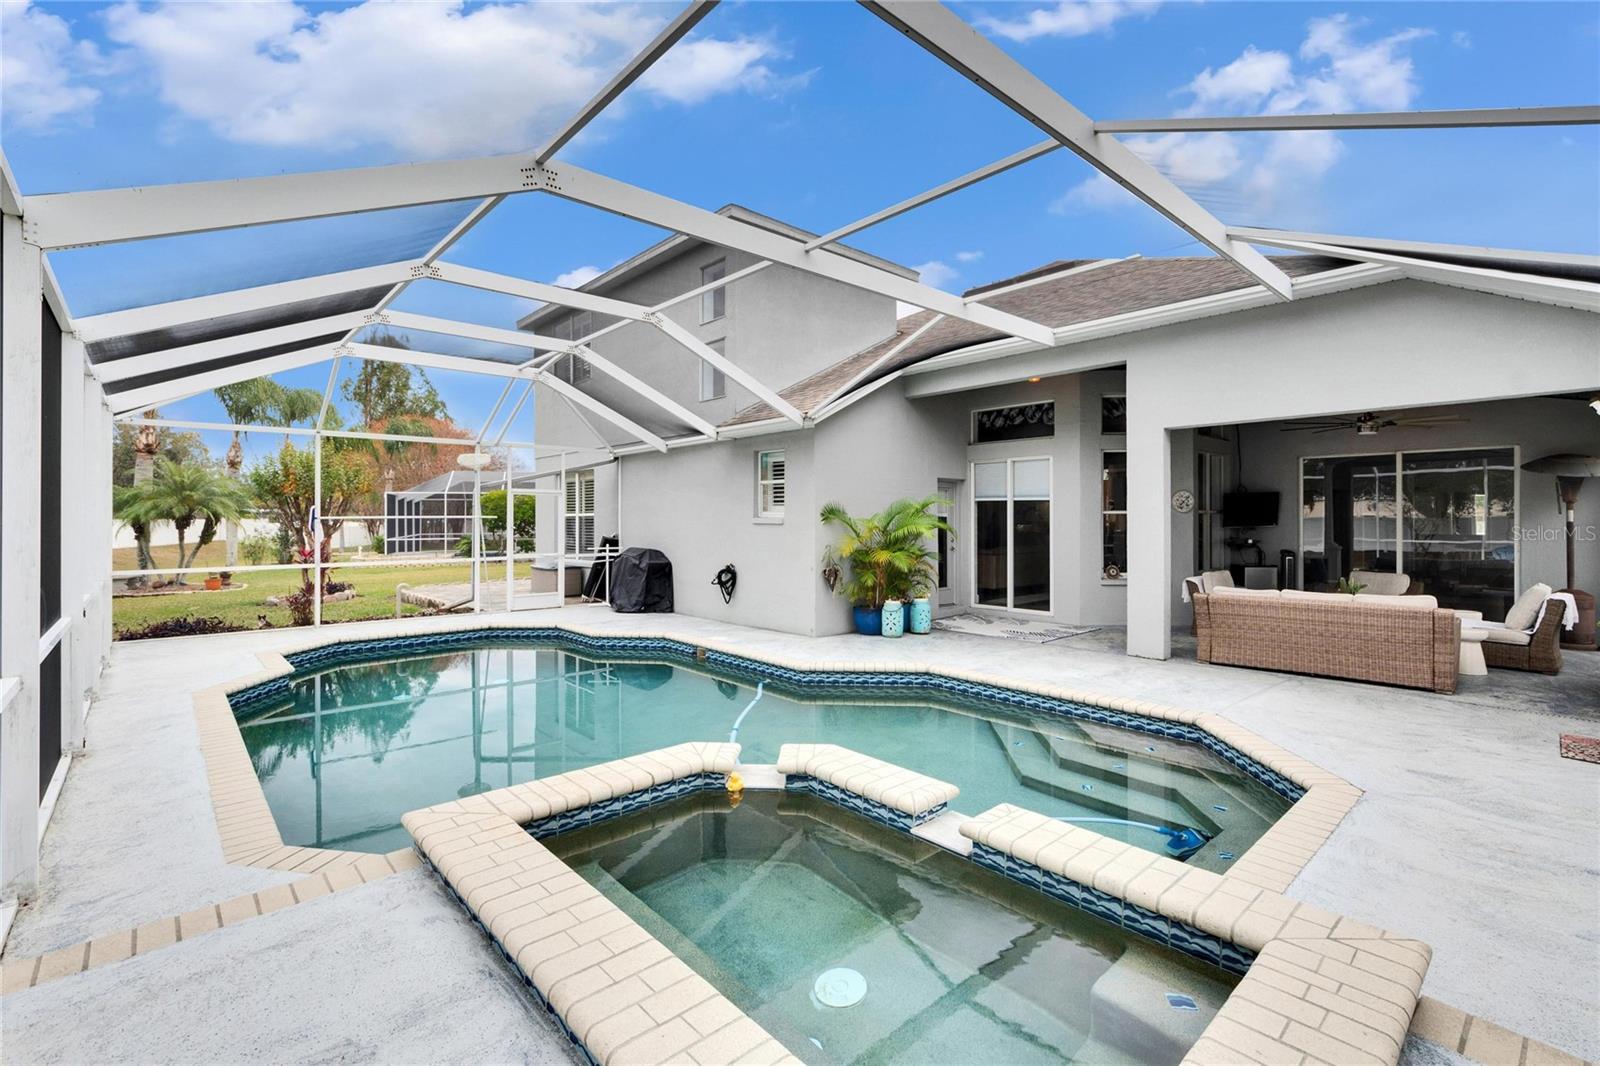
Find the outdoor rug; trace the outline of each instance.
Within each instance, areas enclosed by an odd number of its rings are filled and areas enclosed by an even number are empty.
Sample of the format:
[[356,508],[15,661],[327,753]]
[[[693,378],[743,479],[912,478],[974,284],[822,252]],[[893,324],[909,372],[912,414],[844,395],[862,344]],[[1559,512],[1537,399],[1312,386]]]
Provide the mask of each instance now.
[[1593,763],[1600,763],[1600,738],[1569,734],[1562,734],[1559,744],[1561,757]]
[[1098,626],[1073,626],[1004,618],[993,618],[969,613],[934,620],[933,625],[934,630],[1017,640],[1035,644],[1043,644],[1096,631]]

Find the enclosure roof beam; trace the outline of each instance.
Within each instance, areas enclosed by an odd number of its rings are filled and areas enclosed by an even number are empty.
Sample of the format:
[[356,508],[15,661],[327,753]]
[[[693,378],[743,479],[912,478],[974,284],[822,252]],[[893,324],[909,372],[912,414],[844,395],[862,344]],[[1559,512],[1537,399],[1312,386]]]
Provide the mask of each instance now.
[[[920,0],[861,0],[864,6],[980,87],[1219,254],[1240,266],[1283,300],[1292,298],[1292,283],[1286,274],[1258,251],[1228,236],[1223,223],[1113,136],[1097,134],[1092,121],[1031,72],[944,5]],[[946,311],[929,303],[929,309]]]
[[543,189],[558,196],[728,248],[736,249],[773,262],[942,313],[1047,346],[1052,331],[1038,323],[989,308],[970,308],[958,297],[872,265],[821,248],[808,252],[800,241],[568,164],[554,164],[539,168],[535,176]]
[[100,379],[108,385],[141,375],[179,369],[253,351],[342,333],[352,325],[362,322],[366,312],[356,311],[137,355],[101,361],[95,365]]
[[425,269],[424,277],[491,292],[516,296],[556,305],[634,320],[643,320],[648,308],[625,301],[572,289],[445,262],[436,262]]
[[573,354],[586,360],[593,367],[697,431],[713,437],[717,434],[714,425],[664,394],[657,389],[586,346],[578,345],[573,350]]
[[502,344],[535,350],[552,351],[566,351],[574,345],[571,340],[544,336],[524,331],[488,326],[408,312],[392,311],[370,316],[368,324],[380,324]]
[[1416,111],[1159,118],[1096,121],[1093,126],[1096,133],[1117,134],[1136,133],[1407,129],[1517,127],[1600,124],[1600,105],[1436,110]]
[[548,140],[534,155],[535,164],[545,163],[584,128],[687,34],[716,6],[717,0],[694,0],[664,27],[662,31],[623,67],[610,81]]
[[717,351],[680,324],[665,315],[652,315],[650,321],[662,332],[695,355],[703,362],[711,365],[755,395],[795,425],[804,425],[802,413],[779,393],[746,369]]
[[431,352],[424,350],[395,348],[390,346],[353,342],[347,342],[339,347],[345,353],[364,360],[399,363],[434,369],[471,373],[500,378],[522,378],[526,376],[518,365],[493,360]]
[[115,414],[119,415],[167,404],[220,387],[325,361],[335,356],[334,346],[325,344],[221,368],[121,392],[108,392],[108,401]]
[[111,312],[75,319],[79,339],[90,342],[182,325],[234,314],[267,310],[284,304],[396,283],[410,276],[413,260],[368,267]]
[[1062,147],[1059,141],[1052,139],[1036,144],[853,222],[807,242],[804,247],[809,251],[832,244],[850,235],[1007,171]]
[[525,154],[460,160],[403,164],[262,177],[34,195],[26,198],[25,232],[44,250],[89,246],[395,208],[493,197],[535,189]]
[[664,453],[667,449],[665,441],[645,428],[574,386],[545,371],[537,371],[537,381],[572,403],[590,411],[636,437],[654,450]]

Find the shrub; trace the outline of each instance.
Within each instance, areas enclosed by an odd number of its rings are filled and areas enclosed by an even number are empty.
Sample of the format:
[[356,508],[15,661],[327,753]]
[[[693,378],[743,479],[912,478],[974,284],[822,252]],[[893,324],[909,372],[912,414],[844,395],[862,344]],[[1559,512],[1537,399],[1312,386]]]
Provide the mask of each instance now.
[[257,534],[244,538],[239,545],[239,552],[247,561],[251,565],[261,565],[267,558],[277,556],[276,538],[263,534]]
[[383,532],[374,532],[369,535],[370,549],[377,554],[384,554],[385,550],[385,538]]
[[247,627],[229,623],[218,616],[169,619],[131,628],[117,628],[115,635],[116,640],[134,640],[242,631]]
[[279,523],[273,539],[274,550],[276,555],[276,562],[281,565],[294,562],[298,548],[295,536],[292,530]]
[[299,590],[283,598],[282,603],[290,610],[294,626],[310,626],[314,624],[315,616],[315,603],[317,594],[313,583],[307,580]]

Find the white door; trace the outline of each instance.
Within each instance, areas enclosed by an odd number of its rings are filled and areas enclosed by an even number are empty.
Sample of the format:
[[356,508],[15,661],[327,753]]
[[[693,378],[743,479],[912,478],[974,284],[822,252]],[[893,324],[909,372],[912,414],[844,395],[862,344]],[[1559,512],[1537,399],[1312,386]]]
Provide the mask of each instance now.
[[[567,557],[564,515],[564,493],[558,488],[521,489],[513,488],[507,491],[506,507],[507,523],[504,585],[506,610],[521,610],[560,607],[564,602],[564,586]],[[554,519],[556,532],[556,552],[518,551],[514,530],[515,502],[520,496],[532,496],[536,502],[536,522]]]

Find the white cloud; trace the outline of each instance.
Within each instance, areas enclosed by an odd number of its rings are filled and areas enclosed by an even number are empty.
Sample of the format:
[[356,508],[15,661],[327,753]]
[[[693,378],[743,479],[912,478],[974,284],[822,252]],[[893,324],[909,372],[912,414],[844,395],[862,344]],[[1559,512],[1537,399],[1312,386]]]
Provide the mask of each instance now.
[[1473,46],[1473,41],[1470,33],[1465,30],[1457,30],[1452,33],[1451,38],[1452,43],[1458,47],[1464,49],[1469,49]]
[[1045,37],[1075,37],[1108,31],[1119,21],[1131,16],[1149,16],[1160,6],[1159,0],[1140,2],[1136,0],[1060,0],[1056,5],[1033,9],[1020,18],[1011,19],[983,16],[977,20],[979,26],[990,34],[1018,42],[1026,42]]
[[577,288],[603,273],[602,269],[593,265],[583,265],[558,275],[553,282],[554,285],[566,288]]
[[[1246,47],[1230,64],[1201,71],[1179,93],[1190,98],[1178,113],[1186,115],[1295,113],[1406,109],[1414,105],[1420,88],[1408,45],[1431,34],[1427,29],[1406,29],[1371,40],[1357,39],[1364,22],[1342,14],[1311,20],[1297,54]],[[1318,183],[1337,163],[1346,149],[1337,134],[1327,131],[1293,131],[1240,137],[1220,133],[1176,134],[1123,138],[1128,147],[1181,186],[1209,201],[1230,203],[1247,215],[1265,215],[1290,197],[1314,194]],[[1049,207],[1058,214],[1122,206],[1139,202],[1114,182],[1098,173],[1063,193]]]
[[104,72],[106,60],[91,42],[74,41],[69,24],[63,19],[30,4],[0,2],[0,97],[6,122],[20,128],[44,129],[66,118],[85,118],[101,95],[98,89],[80,83],[83,75]]
[[968,250],[966,251],[959,251],[955,253],[954,257],[958,262],[965,263],[969,263],[976,262],[982,259],[985,253],[981,250]]
[[959,271],[943,261],[935,259],[915,266],[912,269],[918,272],[922,283],[935,288],[940,288],[959,277]]
[[[162,100],[177,113],[232,141],[273,146],[334,148],[355,144],[385,144],[415,158],[527,149],[536,145],[600,87],[609,76],[659,29],[663,19],[655,8],[640,5],[496,4],[468,7],[460,0],[443,3],[388,4],[372,0],[339,10],[311,9],[289,0],[263,0],[257,3],[167,3],[148,7],[127,1],[107,11],[108,36],[150,70]],[[696,104],[721,91],[771,91],[787,82],[770,65],[781,56],[774,43],[751,38],[698,38],[677,46],[685,52],[653,80],[636,88],[659,103]]]

